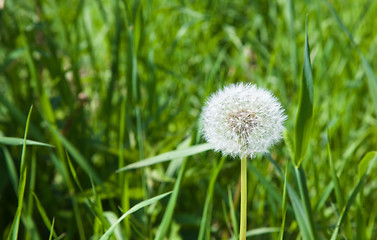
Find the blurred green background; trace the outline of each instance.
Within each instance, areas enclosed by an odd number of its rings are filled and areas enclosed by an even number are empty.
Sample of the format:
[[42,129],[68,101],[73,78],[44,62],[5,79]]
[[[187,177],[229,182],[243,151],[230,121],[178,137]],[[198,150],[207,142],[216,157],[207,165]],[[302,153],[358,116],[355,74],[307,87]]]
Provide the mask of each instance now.
[[[376,149],[377,135],[376,67],[377,39],[377,1],[330,1],[331,8],[323,1],[262,1],[253,1],[81,0],[62,1],[52,0],[6,0],[0,14],[0,136],[23,138],[29,109],[33,104],[28,139],[50,144],[56,147],[27,146],[25,157],[27,172],[24,202],[19,231],[19,239],[48,239],[53,217],[56,237],[63,239],[99,239],[111,224],[111,217],[116,218],[137,203],[173,189],[180,167],[186,163],[173,213],[164,239],[197,239],[211,177],[215,174],[222,155],[209,151],[189,157],[187,163],[181,159],[131,171],[116,173],[117,169],[145,158],[202,143],[198,121],[202,106],[210,94],[225,85],[237,82],[250,82],[269,89],[280,99],[288,117],[284,141],[271,149],[272,157],[283,170],[290,161],[303,64],[305,35],[305,19],[308,14],[308,32],[314,84],[314,113],[309,148],[303,163],[318,239],[330,239],[345,202],[358,182],[358,164],[366,153]],[[263,155],[249,162],[248,230],[263,229],[262,234],[257,234],[250,239],[277,239],[284,214],[282,210],[283,182],[277,175],[273,166]],[[239,161],[228,157],[214,181],[214,191],[209,203],[205,239],[234,239],[238,231],[230,215],[238,215],[237,190],[239,175]],[[0,154],[0,238],[8,237],[17,208],[17,194],[22,146],[2,144]],[[373,173],[367,179],[339,234],[339,239],[377,239],[376,219],[377,213],[377,183]],[[135,213],[121,223],[116,239],[153,239],[159,228],[169,200],[163,199]],[[300,229],[288,201],[284,235],[286,239],[302,239]],[[328,185],[334,181],[329,166],[330,152],[340,187],[340,199]],[[362,61],[361,52],[370,69]]]

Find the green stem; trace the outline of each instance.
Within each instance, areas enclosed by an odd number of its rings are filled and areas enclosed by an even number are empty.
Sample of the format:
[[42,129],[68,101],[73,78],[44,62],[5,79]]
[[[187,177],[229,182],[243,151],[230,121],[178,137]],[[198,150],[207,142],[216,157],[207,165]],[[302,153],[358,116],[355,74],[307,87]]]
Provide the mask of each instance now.
[[244,240],[246,239],[247,219],[247,158],[248,157],[244,156],[241,159],[241,197],[240,216],[240,240]]

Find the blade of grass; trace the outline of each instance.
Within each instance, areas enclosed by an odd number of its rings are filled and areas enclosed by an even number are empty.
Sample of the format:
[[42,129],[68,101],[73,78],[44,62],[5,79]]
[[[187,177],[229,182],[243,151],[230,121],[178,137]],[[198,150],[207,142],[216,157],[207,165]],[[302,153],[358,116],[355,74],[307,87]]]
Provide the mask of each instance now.
[[119,56],[121,51],[120,48],[120,39],[122,27],[122,17],[121,17],[119,4],[120,0],[113,1],[114,5],[113,9],[115,18],[115,32],[113,38],[109,41],[111,41],[111,75],[110,80],[107,87],[107,92],[106,97],[104,101],[103,108],[104,117],[105,117],[104,121],[109,123],[111,114],[110,113],[111,106],[115,84],[119,77]]
[[177,200],[180,186],[185,168],[187,162],[186,158],[182,164],[182,165],[175,183],[171,198],[170,197],[169,202],[160,225],[157,231],[157,233],[154,239],[156,240],[160,240],[165,239],[168,228],[169,227],[171,223],[172,217]]
[[311,204],[307,187],[305,174],[302,168],[303,167],[295,167],[295,171],[299,189],[301,200],[303,204],[306,214],[305,213],[306,219],[307,223],[308,221],[309,227],[309,232],[311,239],[317,239],[316,232],[317,232],[315,228],[314,221]]
[[[102,204],[100,195],[98,194],[97,193],[95,185],[92,178],[90,178],[91,186],[93,194],[94,204],[90,199],[86,198],[86,199],[92,209],[95,212],[96,216],[100,221],[103,227],[108,228],[109,226],[108,221],[106,221],[105,216],[105,215]],[[128,207],[127,209],[129,209]]]
[[37,148],[33,147],[31,153],[31,160],[29,166],[29,181],[27,191],[25,195],[25,197],[27,204],[25,211],[26,215],[26,218],[30,219],[31,224],[27,227],[27,234],[25,240],[34,239],[39,239],[38,234],[38,229],[37,229],[33,219],[34,201],[32,193],[35,191],[36,177],[37,171],[36,173],[37,159],[36,149]]
[[333,182],[330,182],[328,186],[322,192],[322,194],[313,210],[314,213],[318,212],[324,205],[325,207],[326,200],[328,199],[332,192],[334,187]]
[[51,223],[47,215],[47,214],[38,198],[34,192],[32,192],[32,194],[35,200],[37,208],[40,214],[45,225],[48,229],[50,229],[52,235],[56,238],[57,238],[56,232],[54,231],[53,227],[55,219],[54,217],[53,219],[53,223]]
[[68,152],[66,152],[66,156],[69,168],[72,176],[76,184],[81,192],[83,192],[83,189],[81,185],[77,176],[77,173],[73,165],[72,164],[71,160],[69,156]]
[[[97,194],[92,178],[90,178],[92,189],[94,202],[94,204],[92,200],[87,197],[85,197],[85,202],[87,206],[92,212],[101,222],[105,227],[107,226],[107,222],[105,221],[105,217],[103,211],[100,198]],[[66,152],[67,161],[73,178],[80,191],[81,191],[83,194],[84,190],[80,182],[76,171],[72,163],[68,153]],[[77,216],[76,219],[78,227],[81,232],[84,232],[84,225],[83,225],[81,217]]]
[[310,53],[308,37],[307,28],[307,21],[308,17],[306,17],[305,26],[305,49],[304,56],[303,77],[301,83],[300,90],[299,105],[296,119],[295,128],[294,145],[295,143],[294,158],[294,163],[299,167],[304,157],[309,144],[309,143],[313,112],[313,79],[310,60]]
[[233,203],[233,200],[230,188],[228,186],[228,199],[230,211],[231,220],[233,231],[234,236],[235,234],[236,239],[238,239],[238,222],[236,216],[236,214]]
[[108,230],[101,236],[100,240],[106,240],[110,237],[117,226],[121,221],[129,215],[135,212],[144,207],[156,202],[161,199],[167,196],[173,192],[168,192],[163,194],[162,194],[149,199],[143,201],[137,204],[131,208],[119,218],[116,222],[112,224]]
[[213,170],[212,173],[209,185],[206,196],[205,204],[203,210],[200,227],[198,239],[200,240],[202,239],[206,239],[204,238],[206,231],[208,236],[208,234],[210,227],[209,228],[210,219],[208,216],[209,208],[213,198],[214,187],[216,182],[217,177],[225,161],[226,157],[222,157],[219,164],[217,166],[215,165]]
[[286,217],[287,205],[287,201],[286,197],[287,193],[287,188],[288,170],[288,165],[287,165],[284,178],[283,194],[282,207],[282,223],[280,229],[279,236],[279,240],[283,240],[284,236],[285,228]]
[[148,166],[155,164],[164,162],[179,158],[190,156],[212,149],[211,145],[207,143],[203,143],[205,144],[201,144],[190,147],[185,149],[172,151],[139,161],[122,168],[118,169],[117,172],[140,168]]
[[7,238],[8,240],[13,239],[15,240],[18,239],[19,227],[22,212],[24,197],[26,185],[28,166],[25,159],[26,155],[26,142],[29,126],[30,119],[33,106],[31,106],[29,112],[26,123],[24,135],[24,143],[22,147],[21,159],[20,168],[20,176],[18,188],[18,204],[15,216]]
[[[104,214],[108,222],[112,225],[116,223],[118,219],[115,213],[113,212],[105,212]],[[121,229],[121,228],[118,224],[114,229],[114,233],[115,239],[119,240],[123,239],[127,239],[123,236]]]
[[54,230],[55,218],[54,216],[51,226],[50,231],[49,240],[52,240],[53,235],[56,239],[58,237],[56,236]]
[[3,147],[2,147],[4,154],[4,156],[6,161],[8,172],[11,182],[16,194],[18,194],[18,190],[17,192],[18,186],[18,181],[16,168],[14,164],[13,160],[10,153],[9,152],[7,148]]
[[329,165],[331,173],[331,176],[335,192],[336,200],[337,198],[338,209],[342,209],[344,206],[344,199],[343,197],[344,195],[340,185],[339,182],[333,162],[332,155],[329,142],[327,144],[327,150],[329,157]]
[[[119,131],[119,138],[118,147],[119,151],[118,158],[118,168],[120,168],[124,167],[125,163],[124,151],[125,133],[126,127],[126,115],[127,99],[123,98],[121,106],[120,114]],[[125,172],[120,172],[118,175],[119,187],[121,188],[122,194],[121,201],[121,205],[123,209],[129,209],[130,200],[129,187],[129,175],[126,175]],[[130,224],[128,220],[129,219],[126,219],[123,224],[125,229],[125,231],[127,238],[129,238],[131,233]]]
[[[288,195],[290,198],[292,206],[296,219],[296,220],[301,231],[302,232],[300,232],[304,240],[310,240],[314,239],[311,233],[310,220],[309,220],[306,212],[304,207],[297,194],[288,181],[287,184]],[[273,160],[269,154],[264,154],[267,158],[274,166],[277,171],[279,176],[282,181],[284,181],[284,177],[283,173],[277,163]],[[294,178],[297,175],[293,175]]]

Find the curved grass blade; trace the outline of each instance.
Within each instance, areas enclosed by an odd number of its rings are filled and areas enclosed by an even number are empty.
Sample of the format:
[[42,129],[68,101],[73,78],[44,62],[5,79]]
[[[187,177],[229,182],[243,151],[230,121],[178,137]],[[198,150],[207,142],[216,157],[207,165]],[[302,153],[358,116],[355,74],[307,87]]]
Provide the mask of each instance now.
[[211,145],[207,143],[203,143],[205,144],[196,145],[185,149],[180,150],[176,150],[161,154],[160,155],[145,159],[134,163],[122,168],[118,169],[117,172],[140,168],[172,160],[177,158],[181,158],[194,155],[203,152],[213,149]]
[[307,26],[307,18],[306,16],[305,27],[305,51],[304,56],[303,77],[301,83],[300,90],[299,105],[296,119],[295,128],[294,145],[295,143],[294,158],[294,162],[298,167],[301,163],[308,147],[309,143],[313,112],[313,81],[311,65],[310,60],[310,52],[308,39]]
[[[114,224],[115,224],[118,219],[115,213],[113,212],[104,212],[104,214],[107,220],[111,225]],[[115,239],[125,239],[125,238],[122,233],[121,228],[120,226],[116,226],[114,230],[114,233]]]
[[53,222],[51,224],[50,221],[45,210],[44,209],[38,198],[34,192],[32,192],[32,196],[33,195],[36,202],[37,208],[39,212],[46,227],[50,229],[50,233],[55,237],[53,238],[57,238],[56,231],[55,233],[54,228],[53,230],[55,218],[53,218]]
[[[24,139],[20,138],[8,137],[0,137],[0,144],[9,145],[23,145],[24,143]],[[55,147],[52,145],[48,144],[31,140],[26,140],[26,145],[33,145],[49,147]]]
[[168,192],[163,194],[162,194],[149,199],[143,201],[137,204],[131,208],[125,213],[115,222],[111,225],[109,229],[104,233],[100,239],[101,240],[106,240],[110,237],[117,226],[121,221],[129,215],[133,213],[146,206],[150,205],[167,196],[173,192]]

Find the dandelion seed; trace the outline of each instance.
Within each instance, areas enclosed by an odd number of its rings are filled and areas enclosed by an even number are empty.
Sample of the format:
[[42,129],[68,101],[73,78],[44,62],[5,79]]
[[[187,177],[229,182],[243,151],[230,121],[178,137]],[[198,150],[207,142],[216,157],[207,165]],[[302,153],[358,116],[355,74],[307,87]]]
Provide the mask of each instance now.
[[216,151],[221,151],[224,155],[238,156],[242,157],[247,156],[252,157],[257,153],[261,153],[268,152],[268,148],[277,142],[281,139],[281,134],[284,129],[283,125],[286,118],[284,111],[277,98],[268,91],[251,84],[238,83],[228,86],[210,96],[203,110],[201,117],[203,135],[207,142],[211,143]]

